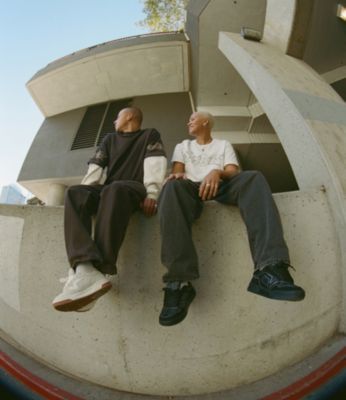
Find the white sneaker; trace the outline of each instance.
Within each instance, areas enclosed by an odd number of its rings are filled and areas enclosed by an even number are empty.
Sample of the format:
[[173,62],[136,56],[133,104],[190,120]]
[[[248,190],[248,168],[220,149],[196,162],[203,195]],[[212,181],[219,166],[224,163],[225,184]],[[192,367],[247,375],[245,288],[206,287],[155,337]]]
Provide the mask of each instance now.
[[[92,309],[95,305],[97,300],[94,300],[85,306],[74,311],[79,312],[86,312]],[[106,279],[108,279],[112,284],[113,286],[114,282],[114,275],[105,274]],[[67,279],[68,278],[64,278],[65,283]]]
[[90,305],[101,296],[111,289],[112,285],[110,281],[106,279],[103,274],[92,266],[91,263],[84,263],[77,266],[75,273],[73,269],[70,269],[68,277],[62,291],[58,296],[56,296],[52,303],[55,309],[62,311],[80,311],[88,305],[90,306],[82,311],[87,311],[92,308]]

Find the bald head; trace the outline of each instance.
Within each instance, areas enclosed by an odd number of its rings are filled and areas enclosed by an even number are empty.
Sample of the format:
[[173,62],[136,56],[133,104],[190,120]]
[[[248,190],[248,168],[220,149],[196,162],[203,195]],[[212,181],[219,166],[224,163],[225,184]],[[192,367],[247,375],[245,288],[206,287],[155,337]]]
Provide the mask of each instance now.
[[140,125],[141,125],[143,118],[143,114],[141,110],[139,108],[135,107],[128,107],[124,109],[121,111],[125,111],[125,112],[130,114],[131,115],[133,120],[135,121]]
[[208,125],[211,131],[212,127],[213,129],[214,123],[214,118],[211,113],[205,112],[199,111],[201,112],[197,112],[193,113],[195,114],[202,119],[206,120],[208,123]]
[[141,127],[143,116],[142,112],[139,108],[135,107],[128,107],[121,110],[118,115],[117,118],[114,122],[115,127],[116,131],[123,132],[133,132],[138,131]]
[[195,112],[189,117],[188,128],[189,134],[193,136],[205,137],[208,141],[211,136],[211,131],[214,124],[214,118],[210,113],[206,112]]

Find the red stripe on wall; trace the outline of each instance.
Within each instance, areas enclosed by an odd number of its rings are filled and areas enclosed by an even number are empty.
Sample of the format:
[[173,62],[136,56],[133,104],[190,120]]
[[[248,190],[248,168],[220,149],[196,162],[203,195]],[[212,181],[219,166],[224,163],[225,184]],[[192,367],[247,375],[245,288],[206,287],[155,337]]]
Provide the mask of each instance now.
[[[300,400],[306,395],[315,391],[334,376],[335,376],[344,368],[346,368],[346,346],[342,350],[337,353],[330,359],[317,369],[303,378],[284,388],[261,399],[262,400]],[[4,353],[0,351],[0,367],[4,370],[11,376],[21,383],[33,392],[38,394],[49,400],[84,400],[51,384],[31,373],[14,361]]]
[[320,367],[308,375],[283,389],[282,389],[263,398],[260,400],[301,400],[303,396],[304,396],[315,391],[334,376],[335,376],[344,368],[346,368],[346,346],[342,350],[337,353]]
[[27,370],[14,361],[8,356],[4,353],[0,351],[0,367],[4,370],[11,376],[21,383],[33,392],[42,396],[46,399],[51,400],[84,400],[81,398],[73,395],[49,383],[35,375],[31,373]]

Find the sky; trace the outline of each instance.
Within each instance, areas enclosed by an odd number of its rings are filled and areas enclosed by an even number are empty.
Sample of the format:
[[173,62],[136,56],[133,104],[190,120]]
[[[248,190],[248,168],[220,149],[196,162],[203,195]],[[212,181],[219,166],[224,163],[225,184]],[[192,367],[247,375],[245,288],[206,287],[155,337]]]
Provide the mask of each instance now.
[[146,17],[142,12],[143,4],[140,0],[0,0],[0,138],[0,187],[16,182],[21,167],[32,142],[44,118],[26,89],[26,84],[35,73],[52,61],[78,50],[98,44],[123,37],[147,33],[146,29],[138,26],[138,22]]

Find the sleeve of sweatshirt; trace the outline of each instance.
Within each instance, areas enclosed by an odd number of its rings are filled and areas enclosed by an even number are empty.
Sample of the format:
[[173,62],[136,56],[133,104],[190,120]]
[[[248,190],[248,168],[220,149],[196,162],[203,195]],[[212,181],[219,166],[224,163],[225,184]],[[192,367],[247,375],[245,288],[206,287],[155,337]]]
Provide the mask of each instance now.
[[99,184],[101,180],[103,172],[103,168],[100,166],[96,164],[90,163],[88,169],[87,173],[84,177],[81,182],[82,185],[92,185]]
[[165,156],[154,156],[150,157],[146,157],[144,160],[144,177],[143,182],[147,192],[147,197],[157,200],[166,174],[167,164],[167,160]]
[[96,151],[93,157],[89,159],[88,164],[95,164],[103,168],[107,167],[109,160],[109,153],[108,148],[109,150],[109,142],[111,141],[112,135],[113,134],[107,134],[104,138],[99,146],[98,146]]

